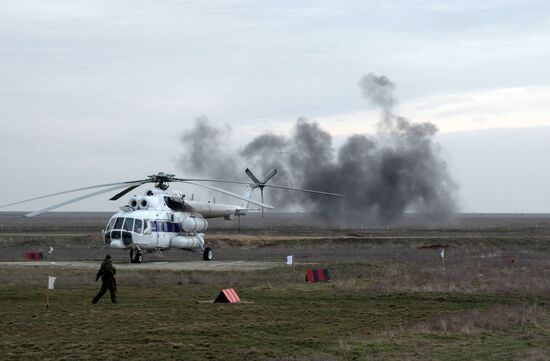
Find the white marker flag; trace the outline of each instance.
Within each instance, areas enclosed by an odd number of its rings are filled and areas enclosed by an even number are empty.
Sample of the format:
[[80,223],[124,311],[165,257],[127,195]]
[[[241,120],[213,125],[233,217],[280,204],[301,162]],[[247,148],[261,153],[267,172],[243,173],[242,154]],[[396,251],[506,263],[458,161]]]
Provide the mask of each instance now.
[[292,265],[293,263],[293,256],[291,255],[289,256],[287,256],[287,265]]
[[442,259],[443,258],[445,257],[445,249],[443,248],[442,247],[440,255]]
[[48,276],[48,289],[54,289],[54,285],[55,283],[56,277],[50,276]]

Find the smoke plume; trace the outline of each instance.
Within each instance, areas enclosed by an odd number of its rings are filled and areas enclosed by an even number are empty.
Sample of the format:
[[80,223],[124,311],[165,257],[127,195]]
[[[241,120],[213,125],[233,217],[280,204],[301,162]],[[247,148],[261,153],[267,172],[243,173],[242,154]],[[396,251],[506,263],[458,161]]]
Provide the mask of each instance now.
[[228,152],[226,148],[227,143],[226,138],[231,131],[230,127],[216,127],[210,124],[209,119],[203,116],[197,119],[193,128],[182,135],[181,140],[184,148],[184,152],[180,162],[181,168],[186,171],[186,178],[190,175],[202,177],[208,177],[222,179],[242,178],[242,172],[237,172],[238,160],[235,159],[232,152]]
[[249,166],[260,179],[273,168],[277,168],[279,172],[272,183],[344,194],[343,198],[268,189],[269,203],[282,207],[299,206],[316,213],[327,220],[344,222],[389,223],[399,221],[405,212],[411,211],[423,213],[434,218],[441,218],[456,210],[455,199],[456,186],[449,173],[446,163],[440,154],[439,148],[433,139],[437,131],[436,126],[430,123],[413,123],[393,112],[398,102],[394,93],[396,86],[386,77],[370,73],[360,78],[358,85],[369,105],[381,112],[376,134],[370,136],[359,134],[350,136],[340,148],[335,150],[332,144],[332,136],[320,127],[318,123],[302,118],[297,120],[292,133],[289,137],[269,133],[260,135],[247,144],[238,152],[223,148],[224,138],[228,130],[214,127],[204,118],[198,119],[193,129],[183,135],[182,139],[187,150],[182,160],[184,171],[203,176],[243,179],[244,169]]

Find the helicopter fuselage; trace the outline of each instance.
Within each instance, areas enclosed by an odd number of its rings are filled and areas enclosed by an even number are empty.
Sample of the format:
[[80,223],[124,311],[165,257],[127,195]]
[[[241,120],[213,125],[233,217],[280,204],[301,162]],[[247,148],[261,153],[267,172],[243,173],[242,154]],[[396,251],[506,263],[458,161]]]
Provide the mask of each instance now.
[[[266,184],[277,172],[276,168],[261,181],[247,168],[246,173],[253,182],[196,178],[179,178],[174,175],[161,172],[151,175],[144,179],[82,187],[32,198],[3,205],[0,208],[11,206],[40,199],[81,191],[93,191],[27,214],[24,217],[34,217],[46,212],[107,192],[120,191],[109,199],[115,201],[137,188],[148,183],[155,183],[155,188],[147,191],[144,196],[135,196],[130,199],[127,205],[120,207],[121,211],[112,216],[106,228],[102,232],[105,245],[117,249],[130,250],[130,258],[132,262],[141,263],[143,259],[142,251],[160,253],[165,249],[203,250],[203,259],[208,261],[212,259],[213,253],[209,247],[205,247],[204,233],[208,227],[207,218],[223,217],[228,221],[237,215],[240,227],[240,216],[245,215],[249,210],[258,208],[249,208],[249,204],[261,207],[263,217],[263,208],[273,209],[270,205],[263,203],[263,188],[268,187],[335,196],[343,196],[339,194],[313,190]],[[240,205],[218,204],[214,202],[200,202],[192,200],[188,201],[181,192],[168,189],[171,182],[179,182],[204,188],[245,201]],[[241,195],[218,187],[202,184],[202,182],[217,182],[237,184],[243,184],[247,186],[245,193]],[[258,187],[261,192],[261,202],[251,199],[252,191]]]
[[118,249],[155,250],[164,250],[172,248],[187,249],[191,250],[198,249],[202,249],[204,245],[203,237],[208,225],[205,219],[199,216],[177,212],[157,211],[144,211],[139,210],[127,212],[120,211],[111,218],[103,235],[105,245]]
[[120,211],[111,217],[106,228],[102,233],[105,245],[115,249],[130,250],[132,261],[134,256],[143,252],[158,252],[170,249],[179,249],[193,251],[205,251],[204,233],[208,227],[207,218],[223,217],[229,220],[235,215],[245,215],[247,210],[245,205],[242,206],[193,201],[187,201],[179,191],[166,191],[155,189],[146,191],[145,196],[135,196],[131,198],[126,206],[121,207]]

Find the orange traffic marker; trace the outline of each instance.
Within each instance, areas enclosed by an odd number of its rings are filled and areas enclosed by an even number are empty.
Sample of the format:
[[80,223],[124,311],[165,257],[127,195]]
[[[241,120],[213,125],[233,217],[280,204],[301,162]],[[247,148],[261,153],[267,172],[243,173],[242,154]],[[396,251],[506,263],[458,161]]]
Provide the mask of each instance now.
[[228,288],[230,289],[222,289],[218,296],[217,297],[214,301],[216,303],[236,303],[240,302],[240,298],[237,294],[235,290],[232,288]]

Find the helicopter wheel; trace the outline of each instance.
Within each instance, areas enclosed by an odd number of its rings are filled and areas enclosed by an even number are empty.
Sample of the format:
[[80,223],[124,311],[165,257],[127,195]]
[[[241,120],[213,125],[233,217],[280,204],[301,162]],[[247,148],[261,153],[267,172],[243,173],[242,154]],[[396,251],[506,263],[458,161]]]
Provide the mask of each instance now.
[[134,259],[134,263],[142,263],[143,261],[143,257],[142,253],[138,251],[136,254]]
[[211,248],[210,247],[206,247],[203,252],[203,260],[206,261],[211,261],[213,257],[213,252]]

